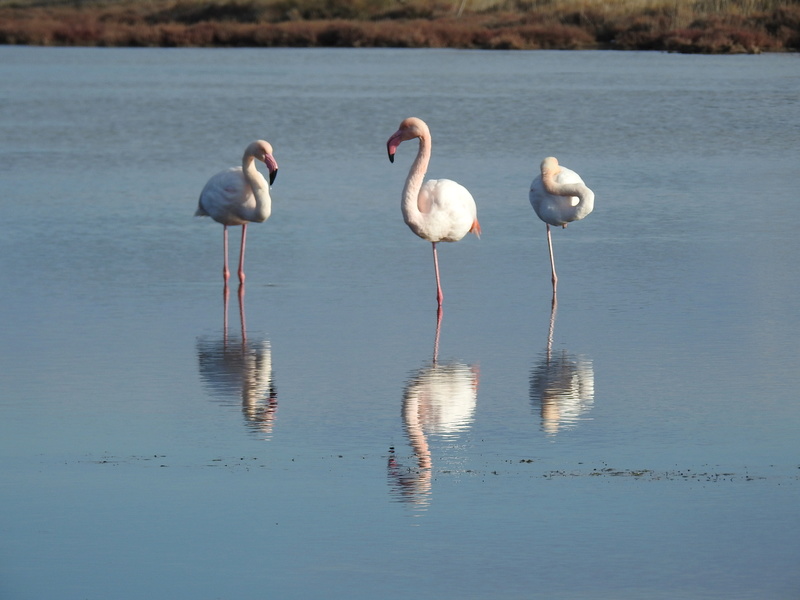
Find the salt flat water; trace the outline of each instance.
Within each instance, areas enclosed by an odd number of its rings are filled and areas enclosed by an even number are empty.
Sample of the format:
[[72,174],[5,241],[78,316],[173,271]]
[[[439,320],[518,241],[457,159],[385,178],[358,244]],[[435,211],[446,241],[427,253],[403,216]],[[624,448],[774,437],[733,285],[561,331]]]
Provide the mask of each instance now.
[[[797,233],[800,168],[800,63],[796,55],[710,56],[599,52],[497,52],[367,49],[82,49],[0,47],[0,319],[0,597],[12,599],[588,598],[791,599],[800,596],[800,398],[800,242]],[[407,116],[423,117],[432,130],[433,154],[428,176],[454,178],[473,192],[483,233],[439,248],[445,309],[438,323],[431,249],[402,223],[399,197],[417,145],[406,141],[390,164],[385,142]],[[232,284],[226,305],[222,282],[222,226],[192,215],[207,177],[239,162],[245,145],[259,137],[271,141],[279,167],[270,221],[249,227],[244,294]],[[553,312],[545,229],[528,204],[528,185],[549,154],[580,173],[596,195],[594,213],[553,234],[560,286]],[[231,255],[238,251],[238,230],[231,229]]]

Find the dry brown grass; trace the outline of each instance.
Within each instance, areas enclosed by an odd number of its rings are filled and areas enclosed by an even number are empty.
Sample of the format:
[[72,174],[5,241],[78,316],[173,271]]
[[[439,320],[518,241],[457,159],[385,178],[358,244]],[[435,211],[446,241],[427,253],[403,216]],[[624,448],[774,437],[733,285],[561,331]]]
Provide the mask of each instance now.
[[729,53],[800,50],[800,0],[792,0],[418,0],[214,0],[207,2],[196,0],[102,1],[83,0],[61,1],[16,0],[0,2],[0,44],[130,46],[441,47],[493,49],[585,49],[596,48],[641,49],[701,53]]

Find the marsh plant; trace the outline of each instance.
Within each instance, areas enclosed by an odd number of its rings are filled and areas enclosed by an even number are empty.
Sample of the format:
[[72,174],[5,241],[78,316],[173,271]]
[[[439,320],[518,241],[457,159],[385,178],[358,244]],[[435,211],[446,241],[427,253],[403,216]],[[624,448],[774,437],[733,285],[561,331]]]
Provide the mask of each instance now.
[[439,47],[489,49],[628,49],[702,53],[756,53],[764,51],[796,51],[800,49],[800,2],[796,0],[326,0],[242,0],[202,2],[198,0],[100,1],[83,0],[57,1],[14,0],[0,3],[0,44],[98,46],[409,47]]

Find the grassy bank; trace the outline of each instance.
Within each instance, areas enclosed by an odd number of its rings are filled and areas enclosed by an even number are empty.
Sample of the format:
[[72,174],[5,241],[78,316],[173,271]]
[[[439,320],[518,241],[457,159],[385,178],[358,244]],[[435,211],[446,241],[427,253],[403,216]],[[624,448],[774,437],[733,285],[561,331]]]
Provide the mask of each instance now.
[[208,0],[126,0],[110,1],[72,0],[68,2],[24,0],[0,2],[0,44],[87,46],[125,46],[388,47],[439,47],[492,49],[626,49],[670,51],[692,53],[750,53],[800,50],[800,0],[451,0]]

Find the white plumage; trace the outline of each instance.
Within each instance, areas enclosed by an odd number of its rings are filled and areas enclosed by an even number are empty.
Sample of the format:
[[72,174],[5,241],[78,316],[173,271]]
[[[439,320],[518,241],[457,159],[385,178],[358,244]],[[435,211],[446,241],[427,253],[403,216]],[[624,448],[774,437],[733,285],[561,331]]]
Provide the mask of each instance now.
[[568,223],[582,219],[593,211],[595,197],[593,191],[587,187],[579,175],[575,172],[559,165],[556,158],[548,157],[541,162],[541,173],[535,177],[531,184],[529,195],[530,202],[537,216],[546,223],[548,245],[551,265],[553,292],[555,298],[557,282],[550,229],[550,225],[566,227]]
[[[233,167],[216,174],[209,179],[201,192],[195,216],[208,216],[223,225],[224,266],[223,275],[226,285],[229,277],[228,262],[228,226],[242,226],[242,233],[238,274],[241,284],[245,278],[243,268],[247,224],[251,222],[264,222],[271,216],[271,207],[270,186],[274,181],[277,174],[278,166],[273,156],[272,146],[264,140],[257,140],[248,145],[243,154],[241,167]],[[269,183],[254,165],[256,159],[266,164],[269,172]]]
[[443,298],[439,275],[436,244],[441,241],[450,242],[458,241],[470,232],[480,236],[481,229],[477,217],[477,210],[475,202],[468,190],[461,185],[448,179],[430,180],[423,184],[431,153],[431,135],[427,124],[420,119],[411,117],[404,120],[397,131],[387,140],[387,149],[390,161],[394,162],[395,151],[402,141],[419,138],[419,151],[410,169],[404,188],[401,207],[404,221],[415,234],[432,243],[437,287],[437,301],[441,308]]

